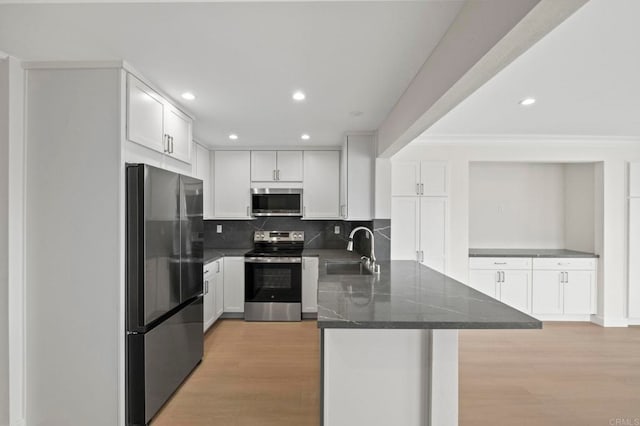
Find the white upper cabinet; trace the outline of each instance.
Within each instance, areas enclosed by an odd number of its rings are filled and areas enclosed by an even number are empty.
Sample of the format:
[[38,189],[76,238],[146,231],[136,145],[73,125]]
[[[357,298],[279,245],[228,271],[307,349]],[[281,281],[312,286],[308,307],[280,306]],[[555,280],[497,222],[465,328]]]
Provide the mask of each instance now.
[[310,219],[340,219],[340,151],[305,151],[304,155],[303,208],[303,218]]
[[347,135],[343,150],[342,163],[343,179],[341,203],[341,216],[347,220],[372,220],[374,215],[374,181],[375,159],[375,134],[365,135]]
[[179,160],[189,163],[191,158],[191,147],[192,133],[191,119],[176,108],[168,104],[165,104],[164,115],[164,124],[165,138],[167,138],[167,153],[171,156]]
[[194,143],[194,155],[195,159],[194,164],[194,176],[203,181],[203,215],[205,219],[213,218],[213,192],[211,182],[212,178],[211,167],[210,154],[209,150],[203,147],[198,144]]
[[214,155],[214,214],[216,218],[235,219],[250,219],[250,180],[251,176],[250,167],[250,151],[216,151]]
[[303,179],[303,151],[277,151],[277,180],[284,182],[301,182]]
[[163,128],[164,110],[164,103],[160,96],[139,80],[130,74],[128,79],[127,110],[127,139],[160,152],[166,152]]
[[277,159],[277,155],[276,151],[251,151],[251,181],[271,182],[276,180]]
[[302,151],[251,151],[251,180],[255,182],[301,182],[303,179],[303,155]]
[[148,86],[132,75],[128,73],[127,108],[127,139],[174,158],[187,163],[191,162],[192,123],[191,119],[168,101]]
[[447,184],[447,163],[438,161],[405,162],[395,161],[392,164],[392,196],[446,196],[448,191]]

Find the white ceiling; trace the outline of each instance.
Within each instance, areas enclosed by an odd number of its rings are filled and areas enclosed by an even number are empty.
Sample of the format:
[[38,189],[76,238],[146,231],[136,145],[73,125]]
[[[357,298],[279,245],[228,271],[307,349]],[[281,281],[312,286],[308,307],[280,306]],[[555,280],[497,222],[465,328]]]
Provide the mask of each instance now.
[[[503,134],[526,135],[572,135],[640,137],[640,0],[592,0],[584,6],[436,123],[418,139],[432,138],[437,135],[498,135]],[[517,104],[521,99],[531,96],[538,100],[533,106],[523,107]]]
[[[440,1],[388,2],[183,3],[137,4],[40,4],[0,5],[0,50],[25,60],[125,60],[174,99],[180,100],[180,93],[189,90],[196,94],[196,101],[182,105],[197,118],[194,135],[197,140],[211,146],[234,145],[334,145],[340,142],[345,131],[364,131],[377,129],[455,18],[464,1],[444,0]],[[296,88],[306,91],[307,101],[299,104],[292,102],[291,95]],[[228,140],[228,134],[234,132],[241,138],[235,142]],[[311,134],[311,141],[301,142],[301,133]],[[354,111],[362,111],[361,116],[350,115]]]

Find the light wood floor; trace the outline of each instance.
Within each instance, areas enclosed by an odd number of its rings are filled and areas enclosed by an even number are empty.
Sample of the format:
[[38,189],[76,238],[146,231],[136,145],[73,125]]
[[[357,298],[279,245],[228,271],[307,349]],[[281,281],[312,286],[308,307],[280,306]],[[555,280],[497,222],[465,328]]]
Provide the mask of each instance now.
[[[543,330],[472,330],[460,332],[460,426],[502,425],[545,426],[566,425],[599,426],[634,424],[636,418],[640,424],[640,327],[620,329],[605,328],[583,323],[546,323]],[[152,426],[319,426],[319,334],[314,321],[295,323],[248,323],[238,320],[224,320],[218,322],[206,335],[204,361],[158,415]],[[628,423],[615,423],[617,418]]]

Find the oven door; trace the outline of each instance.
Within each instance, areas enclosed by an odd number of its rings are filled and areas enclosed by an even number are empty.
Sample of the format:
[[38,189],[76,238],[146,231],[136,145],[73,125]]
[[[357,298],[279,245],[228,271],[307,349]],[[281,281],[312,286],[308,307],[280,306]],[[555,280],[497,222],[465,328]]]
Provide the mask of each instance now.
[[294,302],[301,303],[302,271],[301,257],[245,257],[245,302]]

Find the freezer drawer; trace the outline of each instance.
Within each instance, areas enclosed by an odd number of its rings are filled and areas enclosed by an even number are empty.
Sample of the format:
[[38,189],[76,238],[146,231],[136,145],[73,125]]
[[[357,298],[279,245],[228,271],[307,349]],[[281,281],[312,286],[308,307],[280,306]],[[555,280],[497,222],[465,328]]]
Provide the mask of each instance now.
[[200,361],[203,355],[203,304],[202,297],[200,297],[146,333],[142,334],[132,334],[127,336],[127,425],[146,425],[159,410]]

